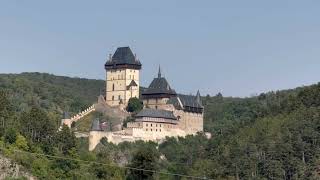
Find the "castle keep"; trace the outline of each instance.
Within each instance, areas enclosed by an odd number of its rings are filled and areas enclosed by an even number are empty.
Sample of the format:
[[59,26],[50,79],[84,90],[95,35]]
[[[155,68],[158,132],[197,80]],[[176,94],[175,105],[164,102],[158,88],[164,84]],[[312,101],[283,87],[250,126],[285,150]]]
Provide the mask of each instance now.
[[109,132],[102,129],[99,119],[94,119],[89,137],[89,150],[93,150],[103,137],[107,137],[108,141],[117,144],[126,141],[135,141],[139,140],[161,142],[167,137],[184,137],[187,135],[195,134],[199,132],[203,132],[203,118],[204,108],[201,101],[199,90],[196,95],[183,95],[176,92],[169,84],[166,78],[162,77],[160,66],[157,75],[150,84],[149,87],[140,93],[140,72],[142,65],[135,55],[134,55],[129,47],[121,47],[116,50],[113,56],[110,56],[105,65],[106,75],[106,95],[103,102],[109,107],[120,109],[127,106],[130,98],[136,97],[142,99],[145,108],[134,116],[135,121],[127,124],[126,128],[123,127],[117,131]]
[[140,74],[141,64],[129,47],[119,47],[116,51],[112,57],[110,54],[109,60],[105,63],[106,77],[106,103],[112,107],[117,106],[120,104],[128,105],[127,104],[130,98],[135,97],[139,98],[139,78]]

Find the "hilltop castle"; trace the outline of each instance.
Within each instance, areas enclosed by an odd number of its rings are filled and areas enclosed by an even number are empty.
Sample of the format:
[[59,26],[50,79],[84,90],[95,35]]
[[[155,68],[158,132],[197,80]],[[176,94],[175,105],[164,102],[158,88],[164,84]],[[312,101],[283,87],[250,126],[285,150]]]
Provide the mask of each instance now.
[[105,97],[102,101],[108,106],[119,109],[123,109],[128,105],[129,99],[134,97],[139,98],[143,101],[144,109],[134,116],[135,121],[127,124],[126,128],[123,127],[117,131],[113,132],[104,131],[98,119],[94,120],[92,126],[89,137],[89,150],[93,150],[103,137],[107,137],[108,141],[117,144],[124,141],[133,141],[140,140],[161,142],[167,137],[175,137],[188,135],[203,132],[203,118],[204,108],[202,104],[199,90],[195,96],[178,94],[171,87],[166,79],[162,76],[160,68],[157,76],[145,91],[140,92],[140,71],[142,67],[141,63],[133,53],[129,47],[121,47],[116,50],[112,57],[111,54],[105,65],[106,75],[106,93]]

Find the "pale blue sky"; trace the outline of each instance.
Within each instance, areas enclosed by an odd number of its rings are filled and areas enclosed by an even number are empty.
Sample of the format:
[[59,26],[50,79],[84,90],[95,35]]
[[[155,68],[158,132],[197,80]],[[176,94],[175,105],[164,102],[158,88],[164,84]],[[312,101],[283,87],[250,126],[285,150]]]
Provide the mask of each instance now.
[[141,82],[145,87],[156,76],[158,64],[161,64],[164,73],[173,88],[182,93],[195,93],[199,88],[204,95],[208,93],[213,95],[219,92],[226,96],[246,96],[271,90],[284,89],[315,83],[320,80],[320,1],[269,0],[265,1],[225,0],[221,1],[207,0],[163,0],[159,1],[145,0],[90,1],[74,0],[56,0],[52,1],[32,0],[5,0],[0,2],[0,73],[11,73],[36,71],[71,76],[100,79],[104,79],[105,73],[103,66],[108,53],[113,53],[118,46],[130,46],[140,59],[143,64],[143,70],[141,76]]

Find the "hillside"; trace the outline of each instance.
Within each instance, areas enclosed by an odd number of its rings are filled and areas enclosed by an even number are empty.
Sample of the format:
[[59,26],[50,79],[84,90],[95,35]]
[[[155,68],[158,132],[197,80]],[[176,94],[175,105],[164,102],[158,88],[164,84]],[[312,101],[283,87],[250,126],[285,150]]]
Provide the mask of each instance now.
[[[205,106],[205,130],[213,133],[213,138],[208,140],[201,134],[178,139],[170,138],[159,146],[152,143],[137,142],[133,143],[123,143],[117,146],[102,140],[95,152],[86,152],[87,143],[85,139],[75,139],[71,132],[65,129],[61,132],[56,132],[55,127],[50,124],[50,120],[59,117],[52,117],[50,113],[60,114],[65,108],[74,113],[80,108],[95,101],[100,89],[104,87],[104,81],[62,77],[45,74],[35,73],[25,73],[18,75],[0,75],[0,88],[8,92],[0,95],[0,144],[7,148],[9,152],[16,148],[31,152],[45,153],[51,155],[62,156],[102,163],[109,163],[116,165],[139,167],[165,172],[217,179],[320,179],[320,84],[282,91],[263,93],[257,96],[248,98],[237,98],[225,97],[221,94],[203,97],[203,102]],[[134,175],[135,171],[126,171],[121,168],[111,168],[70,161],[57,160],[53,161],[49,158],[41,157],[17,156],[11,153],[10,157],[22,164],[36,176],[44,180],[48,177],[60,179],[75,177],[85,177],[93,179],[123,179]],[[181,179],[176,177],[139,171],[140,174],[157,179]],[[85,128],[89,127],[90,121],[85,121]],[[140,158],[147,158],[146,164]]]
[[77,113],[82,109],[86,108],[97,100],[98,95],[105,89],[105,82],[101,80],[92,80],[80,78],[72,78],[42,73],[24,73],[20,74],[0,74],[0,88],[9,92],[12,101],[14,105],[19,111],[28,109],[33,105],[37,105],[49,111],[53,111],[62,114],[63,111],[68,111],[72,113]]

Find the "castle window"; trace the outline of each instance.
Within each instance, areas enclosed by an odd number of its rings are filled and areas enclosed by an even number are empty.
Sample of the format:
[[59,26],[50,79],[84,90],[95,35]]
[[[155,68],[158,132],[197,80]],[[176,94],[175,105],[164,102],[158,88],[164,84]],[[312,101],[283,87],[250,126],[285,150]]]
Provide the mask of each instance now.
[[156,133],[158,131],[156,128]]
[[161,123],[160,126],[161,128]]
[[153,131],[152,128],[151,131]]
[[148,131],[148,129],[145,130]]
[[113,92],[115,89],[115,85],[113,83],[112,90]]
[[161,128],[159,131],[161,132]]
[[121,99],[121,95],[119,95],[118,98],[119,101]]
[[151,126],[152,128],[152,123]]
[[158,127],[157,123],[156,126],[157,127]]
[[146,124],[146,127],[148,127],[148,124]]
[[134,74],[133,76],[133,81],[134,79]]
[[158,106],[155,106],[155,109],[158,109]]
[[112,100],[114,100],[114,96],[112,96]]

